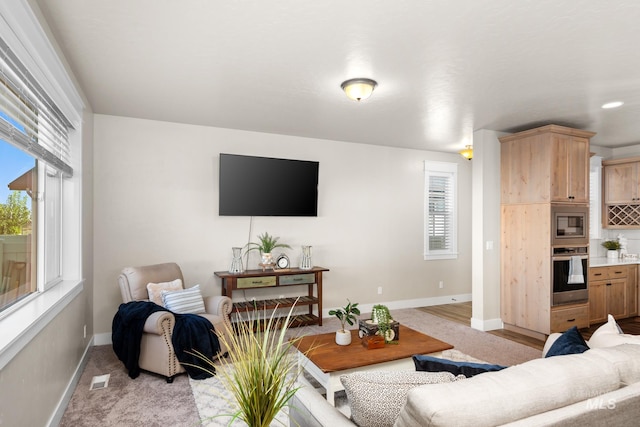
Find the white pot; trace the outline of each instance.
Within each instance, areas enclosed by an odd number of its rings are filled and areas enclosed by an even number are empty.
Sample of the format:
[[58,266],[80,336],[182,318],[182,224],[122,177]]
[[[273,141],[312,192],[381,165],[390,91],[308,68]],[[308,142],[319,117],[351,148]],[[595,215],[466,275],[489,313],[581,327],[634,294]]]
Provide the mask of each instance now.
[[337,333],[335,338],[336,344],[345,346],[351,344],[351,331],[348,330],[343,332],[344,331],[339,330],[335,332]]
[[607,253],[607,258],[610,259],[616,259],[619,257],[618,252],[617,250],[608,250]]

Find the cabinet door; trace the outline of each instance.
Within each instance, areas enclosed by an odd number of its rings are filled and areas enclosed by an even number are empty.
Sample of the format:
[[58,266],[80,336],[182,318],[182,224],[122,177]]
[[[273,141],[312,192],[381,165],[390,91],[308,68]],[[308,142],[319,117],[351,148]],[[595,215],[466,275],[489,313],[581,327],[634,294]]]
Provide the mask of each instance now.
[[603,322],[607,320],[606,291],[608,281],[603,280],[589,282],[589,319],[591,324]]
[[589,141],[585,138],[573,137],[565,135],[553,135],[553,146],[551,188],[551,201],[583,203],[588,203],[589,163]]
[[606,165],[604,168],[604,204],[627,204],[638,203],[638,174],[637,175],[638,165],[637,161],[623,164]]
[[610,279],[607,284],[607,293],[606,298],[607,302],[608,314],[613,315],[617,319],[628,317],[627,286],[627,279]]

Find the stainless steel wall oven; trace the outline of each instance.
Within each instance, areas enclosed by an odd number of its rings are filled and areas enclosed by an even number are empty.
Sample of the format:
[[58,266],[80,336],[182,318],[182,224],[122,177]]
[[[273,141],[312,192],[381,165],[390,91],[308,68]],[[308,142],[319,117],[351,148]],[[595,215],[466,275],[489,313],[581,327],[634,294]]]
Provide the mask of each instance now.
[[588,246],[578,246],[574,247],[554,247],[552,250],[552,281],[553,305],[583,302],[588,301]]

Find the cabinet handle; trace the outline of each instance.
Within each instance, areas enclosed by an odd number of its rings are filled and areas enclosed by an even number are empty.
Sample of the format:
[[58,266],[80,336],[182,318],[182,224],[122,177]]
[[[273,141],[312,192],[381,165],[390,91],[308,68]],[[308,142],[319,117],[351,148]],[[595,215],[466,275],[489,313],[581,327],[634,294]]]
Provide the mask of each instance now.
[[568,319],[567,322],[573,322],[577,319],[574,318],[572,319]]
[[603,274],[601,273],[595,273],[594,276],[600,276]]
[[607,283],[606,286],[611,286],[612,284],[611,283]]

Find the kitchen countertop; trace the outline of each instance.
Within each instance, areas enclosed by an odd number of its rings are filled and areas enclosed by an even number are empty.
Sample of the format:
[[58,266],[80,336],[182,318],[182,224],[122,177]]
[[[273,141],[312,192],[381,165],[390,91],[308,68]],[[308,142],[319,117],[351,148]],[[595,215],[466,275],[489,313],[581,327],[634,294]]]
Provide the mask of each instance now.
[[629,258],[615,258],[611,259],[606,257],[590,257],[589,260],[589,267],[601,267],[621,265],[625,265],[640,264],[640,259],[636,258],[635,259]]

